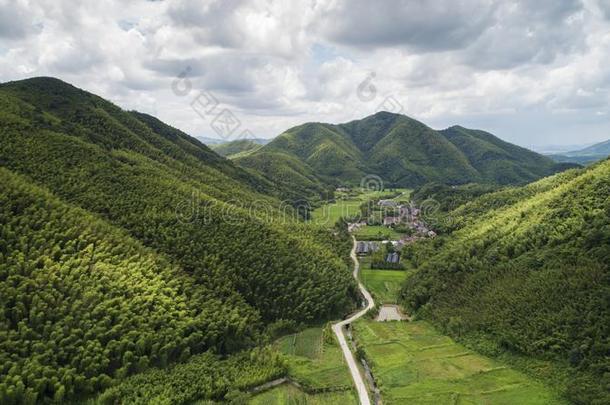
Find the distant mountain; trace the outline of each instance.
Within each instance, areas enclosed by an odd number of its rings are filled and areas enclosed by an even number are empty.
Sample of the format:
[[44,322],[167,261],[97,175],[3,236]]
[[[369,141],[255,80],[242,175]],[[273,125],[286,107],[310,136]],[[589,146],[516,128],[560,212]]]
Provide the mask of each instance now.
[[210,145],[210,148],[222,156],[230,158],[238,156],[244,156],[262,147],[264,145],[258,140],[243,139],[245,140],[237,140],[226,143]]
[[[221,145],[229,143],[238,142],[243,140],[229,140],[199,136],[194,137],[201,142],[209,146]],[[250,141],[256,144],[260,145],[264,145],[270,142],[272,139],[258,138],[249,138],[244,140]]]
[[[458,126],[439,131],[434,130],[420,122],[405,116],[386,112],[380,112],[369,117],[344,124],[307,123],[288,130],[263,147],[251,153],[247,159],[236,159],[237,163],[245,167],[256,167],[256,162],[270,159],[278,153],[300,161],[306,173],[313,173],[325,184],[351,183],[357,185],[364,176],[372,174],[380,176],[388,186],[414,187],[430,182],[437,182],[449,184],[484,183],[505,184],[524,184],[565,169],[549,158],[503,141],[487,132],[463,128]],[[267,170],[263,175],[272,180],[285,174]]]
[[202,143],[208,146],[221,144],[227,142],[221,139],[206,137],[202,136],[196,136],[194,137]]
[[535,145],[528,148],[540,154],[547,156],[549,155],[560,154],[583,149],[593,145],[593,143],[587,143],[583,144],[559,145],[548,144],[550,145]]
[[593,163],[606,158],[610,155],[610,140],[609,140],[588,147],[580,150],[559,154],[548,155],[549,157],[558,162],[571,162],[585,165]]

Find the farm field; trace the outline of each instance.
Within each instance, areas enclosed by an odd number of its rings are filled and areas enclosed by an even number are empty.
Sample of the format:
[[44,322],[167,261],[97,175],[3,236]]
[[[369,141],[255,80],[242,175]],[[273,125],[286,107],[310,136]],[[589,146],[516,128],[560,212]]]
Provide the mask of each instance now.
[[565,404],[550,389],[532,380],[527,376],[486,357],[476,354],[436,331],[431,325],[423,321],[409,322],[377,322],[361,320],[354,324],[354,336],[363,348],[381,392],[383,403],[387,405],[398,404],[475,404],[498,405],[511,404],[530,405]]
[[334,203],[324,205],[315,209],[312,214],[312,222],[315,224],[331,227],[342,217],[347,217],[357,215],[360,213],[360,205],[367,200],[355,199],[350,199],[346,200],[338,200]]
[[341,351],[332,333],[329,328],[325,329],[319,327],[306,329],[296,335],[292,335],[282,338],[276,343],[278,350],[286,355],[288,362],[288,376],[306,388],[314,390],[323,389],[329,389],[338,390],[342,389],[349,390],[353,385]]
[[252,405],[284,405],[288,404],[309,405],[324,405],[339,404],[344,405],[357,404],[357,399],[352,391],[332,392],[315,394],[315,395],[305,393],[296,387],[289,384],[285,384],[260,394],[252,398],[248,403]]
[[354,236],[355,236],[357,240],[396,240],[400,239],[402,235],[394,230],[385,226],[377,225],[372,226],[365,226],[354,232]]
[[373,296],[377,304],[397,304],[397,297],[402,284],[411,273],[407,271],[368,269],[363,268],[360,272],[360,279]]
[[356,215],[360,213],[360,205],[365,202],[370,200],[379,198],[390,197],[398,193],[406,193],[394,198],[397,199],[407,199],[410,194],[410,190],[404,189],[396,189],[391,191],[371,191],[352,194],[342,193],[337,193],[336,198],[336,202],[324,205],[315,209],[312,213],[312,222],[317,225],[322,225],[331,227],[342,217],[346,217]]

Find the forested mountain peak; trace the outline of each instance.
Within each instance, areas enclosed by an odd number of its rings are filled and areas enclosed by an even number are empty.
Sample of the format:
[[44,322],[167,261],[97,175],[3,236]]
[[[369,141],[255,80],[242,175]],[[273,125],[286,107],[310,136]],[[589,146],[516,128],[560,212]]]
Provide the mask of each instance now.
[[[509,143],[487,132],[456,126],[438,132],[421,122],[405,115],[382,111],[364,118],[341,124],[307,123],[288,129],[267,145],[255,151],[248,160],[238,161],[242,166],[256,169],[266,153],[283,153],[301,161],[306,171],[315,173],[322,183],[330,184],[347,183],[357,184],[364,175],[371,174],[379,175],[388,186],[414,187],[433,181],[453,185],[475,182],[506,185],[511,184],[523,184],[563,170],[564,166],[557,166],[551,159]],[[280,166],[278,172],[266,172],[265,176],[271,180],[286,175]]]

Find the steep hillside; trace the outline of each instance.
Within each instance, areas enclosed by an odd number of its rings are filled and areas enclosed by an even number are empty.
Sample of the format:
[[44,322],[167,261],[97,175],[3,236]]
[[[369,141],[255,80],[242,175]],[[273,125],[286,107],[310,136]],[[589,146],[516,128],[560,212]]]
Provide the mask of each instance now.
[[[304,322],[336,316],[351,307],[356,288],[340,252],[334,250],[333,235],[299,224],[294,218],[295,212],[268,195],[275,192],[273,185],[251,174],[216,154],[199,142],[147,115],[124,111],[100,98],[55,79],[39,78],[0,85],[0,165],[35,185],[47,188],[59,200],[90,214],[76,216],[86,223],[98,218],[168,262],[177,280],[187,276],[192,287],[174,286],[179,293],[216,299],[223,305],[218,322],[211,314],[205,319],[211,323],[200,327],[190,322],[188,333],[194,333],[191,350],[201,351],[211,349],[229,353],[253,340],[243,337],[260,332],[264,325],[281,319]],[[0,252],[0,267],[8,265],[8,258],[45,265],[31,253],[29,228],[12,230],[32,221],[35,230],[46,226],[24,205],[9,211],[23,212],[24,219],[6,230],[17,240]],[[10,300],[5,303],[5,317],[15,316],[15,321],[0,324],[1,332],[25,341],[22,327],[39,322],[29,307]],[[74,246],[73,235],[64,236],[62,229],[49,228],[50,235],[56,233],[56,247],[51,249],[52,261],[61,264],[72,260]],[[113,339],[123,339],[123,331],[112,329],[112,318],[97,331],[105,336],[100,350],[106,350]],[[114,305],[120,307],[138,295],[112,294]],[[160,337],[166,328],[176,329],[175,322],[154,324]],[[108,250],[119,252],[123,242],[108,242]],[[77,289],[74,279],[65,279],[62,288]],[[29,360],[46,364],[47,360],[30,352]],[[12,393],[17,389],[16,376],[7,383]],[[84,299],[96,292],[81,286]],[[154,300],[148,304],[151,311],[162,310]],[[200,311],[208,311],[217,307],[201,303]],[[94,265],[98,254],[91,254],[87,263]],[[17,284],[10,282],[6,286],[11,294]],[[86,378],[100,377],[92,368]],[[86,229],[84,225],[69,225],[76,230]],[[139,255],[129,254],[128,259],[137,261]],[[153,336],[147,346],[157,344]],[[86,316],[102,316],[88,311]],[[49,334],[56,325],[51,320]],[[120,272],[130,267],[119,265]],[[13,193],[4,198],[11,202]]]
[[521,188],[511,188],[485,195],[445,215],[450,235],[428,243],[416,245],[406,253],[418,267],[418,272],[406,282],[402,294],[404,303],[421,316],[431,319],[448,332],[493,353],[507,351],[569,364],[576,375],[567,383],[566,394],[577,403],[600,404],[608,402],[610,335],[610,161],[606,160],[586,170],[572,170]]
[[261,318],[234,290],[210,288],[167,258],[146,247],[122,230],[108,224],[88,212],[61,202],[58,198],[5,169],[0,167],[0,310],[0,403],[39,403],[46,397],[53,397],[59,402],[74,395],[87,394],[109,386],[114,378],[121,378],[152,365],[162,366],[207,348],[223,352],[252,344]]
[[263,154],[255,153],[237,156],[233,159],[237,164],[247,168],[252,171],[254,175],[266,176],[267,179],[274,184],[280,194],[283,201],[288,205],[297,205],[305,201],[314,202],[319,199],[331,198],[334,189],[332,180],[328,179],[328,182],[323,182],[320,177],[316,175],[311,167],[294,156],[285,153],[277,152],[267,152]]
[[[503,141],[485,132],[453,127],[443,131],[436,131],[417,121],[402,115],[381,112],[364,119],[338,125],[315,123],[306,124],[290,129],[252,154],[263,158],[268,153],[284,153],[298,159],[312,169],[323,183],[327,177],[346,183],[358,184],[363,176],[372,174],[380,176],[387,186],[414,187],[433,182],[455,185],[468,183],[523,184],[567,168],[556,164],[551,159]],[[269,171],[265,177],[271,181],[277,174]],[[242,161],[241,165],[248,167],[249,161]]]
[[330,177],[342,180],[361,177],[366,172],[365,167],[362,163],[363,155],[357,147],[340,129],[333,125],[317,123],[309,123],[288,130],[258,151],[261,152],[279,152],[288,154],[296,157],[311,167],[317,175],[324,177]]
[[237,155],[245,155],[258,149],[263,145],[252,140],[243,139],[245,140],[238,140],[221,144],[211,145],[210,148],[220,155],[231,158]]

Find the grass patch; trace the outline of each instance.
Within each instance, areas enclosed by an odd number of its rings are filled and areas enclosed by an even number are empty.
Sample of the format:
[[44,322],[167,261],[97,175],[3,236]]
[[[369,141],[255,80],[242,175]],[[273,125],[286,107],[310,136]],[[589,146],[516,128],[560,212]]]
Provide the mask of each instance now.
[[385,226],[379,225],[372,226],[365,226],[354,232],[354,236],[359,240],[397,240],[401,238],[402,234],[398,232],[391,228]]
[[360,278],[362,282],[372,294],[377,304],[396,304],[399,291],[400,291],[402,284],[411,273],[407,271],[387,270],[380,270],[362,269],[360,272]]
[[323,343],[323,329],[318,327],[314,328],[308,328],[297,334],[282,337],[276,344],[280,351],[285,354],[304,357],[311,359],[317,359],[322,355]]
[[312,213],[312,221],[314,224],[332,227],[341,217],[351,217],[360,214],[360,206],[364,203],[370,200],[391,197],[400,192],[404,194],[393,198],[398,201],[408,200],[410,195],[411,191],[406,189],[397,189],[392,191],[386,191],[352,192],[348,194],[344,193],[337,193],[335,202],[323,205],[315,209]]
[[363,347],[381,391],[384,404],[499,404],[523,404],[530,405],[565,404],[554,391],[524,375],[496,361],[473,352],[436,331],[431,325],[423,321],[411,322],[397,322],[381,323],[362,320],[354,323],[354,334],[359,343]]

